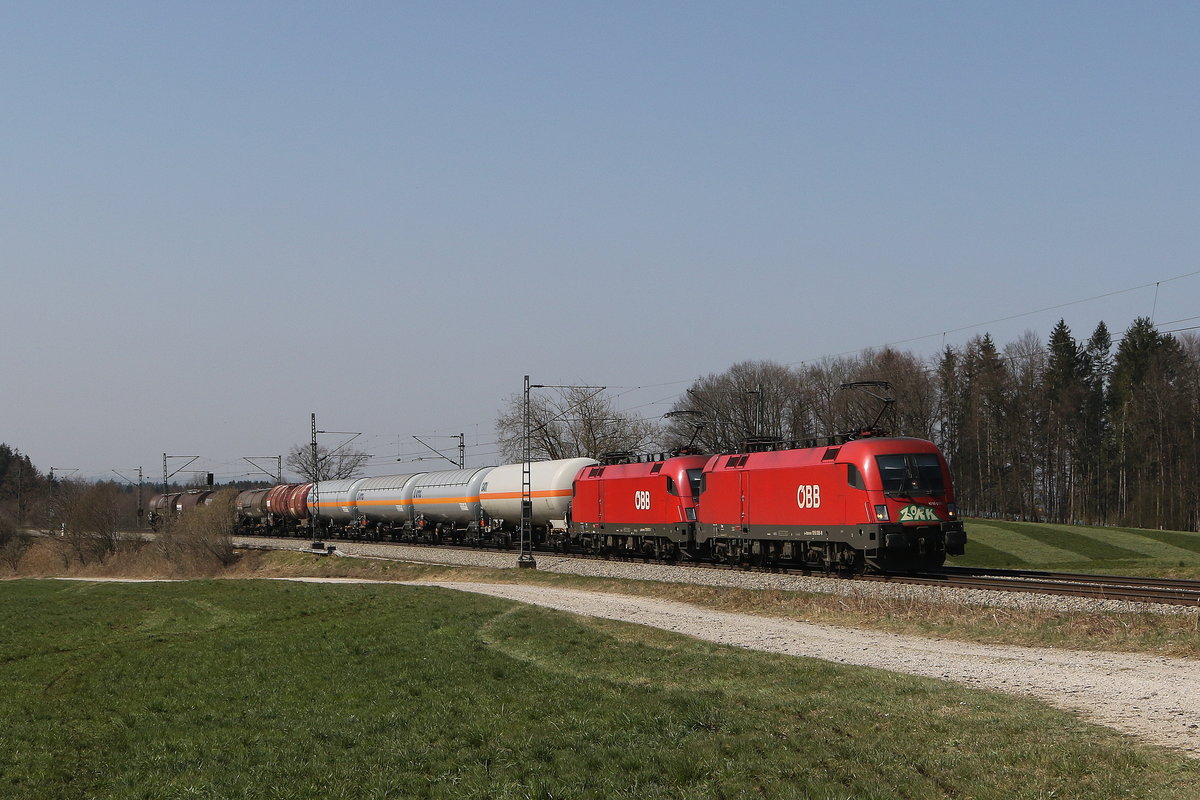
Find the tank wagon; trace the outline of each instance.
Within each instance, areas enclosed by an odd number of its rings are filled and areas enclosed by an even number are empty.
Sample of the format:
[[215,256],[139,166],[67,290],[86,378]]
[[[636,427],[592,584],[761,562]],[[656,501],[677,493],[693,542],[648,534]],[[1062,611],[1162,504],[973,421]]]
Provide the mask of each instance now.
[[358,526],[372,534],[372,538],[380,538],[389,533],[404,529],[405,523],[412,523],[412,499],[415,488],[414,479],[425,473],[386,476],[366,479],[357,487],[355,501],[356,510],[359,516]]
[[148,504],[147,522],[153,530],[157,530],[170,521],[198,506],[210,504],[216,491],[212,489],[201,489],[153,495]]
[[[314,484],[285,484],[266,490],[248,490],[238,495],[239,529],[246,533],[284,533],[432,543],[446,542],[505,546],[512,543],[521,521],[522,464],[329,481]],[[577,458],[532,463],[530,473],[532,506],[531,523],[538,538],[545,538],[550,532],[565,533],[575,477],[583,467],[598,464],[594,459]],[[278,512],[280,498],[290,498],[286,514]],[[274,506],[266,498],[276,499]]]
[[[587,458],[534,462],[529,466],[533,547],[672,561],[715,561],[828,571],[897,571],[940,567],[948,556],[964,553],[966,536],[956,508],[953,483],[943,456],[934,444],[921,439],[864,436],[811,446],[727,454],[644,457],[606,465]],[[244,532],[506,547],[512,545],[521,522],[523,464],[277,486],[240,493],[237,503],[240,530]],[[179,503],[177,495],[155,497],[151,509]]]
[[237,528],[246,534],[285,535],[293,531],[307,519],[307,494],[311,483],[281,484],[271,487],[241,491],[234,500]]
[[[576,478],[581,471],[600,463],[592,458],[573,458],[530,463],[531,526],[537,534],[565,531],[569,518]],[[493,469],[481,487],[481,504],[487,517],[487,524],[494,529],[514,531],[519,529],[521,521],[521,505],[523,494],[523,463],[498,466]]]

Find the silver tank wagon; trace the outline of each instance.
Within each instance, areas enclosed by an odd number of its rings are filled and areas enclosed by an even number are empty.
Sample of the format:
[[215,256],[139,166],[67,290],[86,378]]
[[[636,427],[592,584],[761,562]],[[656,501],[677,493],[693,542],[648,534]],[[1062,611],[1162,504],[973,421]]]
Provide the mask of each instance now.
[[324,481],[309,487],[307,504],[311,516],[331,521],[336,524],[345,524],[355,519],[358,515],[355,501],[358,488],[367,478]]
[[[532,508],[531,524],[541,527],[564,528],[571,500],[574,478],[583,468],[599,464],[596,460],[588,458],[574,458],[550,461],[531,462],[530,474]],[[514,529],[521,525],[522,463],[499,466],[491,471],[481,487],[480,498],[483,509],[491,520],[503,520],[503,528]]]
[[385,522],[399,525],[412,520],[412,496],[416,479],[426,473],[413,473],[409,474],[383,476],[365,479],[358,485],[355,500],[355,505],[359,513],[372,522]]
[[417,478],[413,485],[412,506],[414,517],[424,519],[427,523],[444,524],[461,527],[480,520],[481,515],[480,492],[481,486],[496,468],[491,467],[431,472]]

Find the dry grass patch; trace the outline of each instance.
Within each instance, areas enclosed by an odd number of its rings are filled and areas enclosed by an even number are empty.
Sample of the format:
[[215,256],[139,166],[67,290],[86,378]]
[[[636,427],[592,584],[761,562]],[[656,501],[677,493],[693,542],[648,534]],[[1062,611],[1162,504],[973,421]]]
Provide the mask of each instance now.
[[297,577],[342,578],[398,582],[420,580],[483,580],[494,582],[498,571],[379,559],[314,554],[300,551],[268,550],[241,550],[239,559],[224,572],[222,576],[232,578],[292,578]]

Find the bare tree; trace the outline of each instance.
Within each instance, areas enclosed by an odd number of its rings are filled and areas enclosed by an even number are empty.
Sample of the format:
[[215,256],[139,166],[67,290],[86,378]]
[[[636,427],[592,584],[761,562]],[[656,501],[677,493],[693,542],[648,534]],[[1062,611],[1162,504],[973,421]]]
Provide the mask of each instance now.
[[167,526],[158,537],[157,546],[179,574],[209,573],[218,568],[228,566],[236,561],[238,557],[233,544],[236,490],[226,489],[218,492]]
[[28,536],[20,532],[10,517],[0,510],[0,560],[15,571],[23,557],[30,540]]
[[747,439],[763,437],[786,440],[803,437],[811,427],[811,405],[798,373],[788,367],[769,361],[737,363],[724,372],[697,379],[676,402],[668,417],[666,440],[671,450],[689,446],[704,452],[733,452],[743,448]]
[[[870,350],[863,353],[852,373],[855,381],[886,381],[889,385],[890,396],[895,400],[894,413],[881,423],[892,435],[911,436],[933,440],[937,425],[937,391],[932,367],[912,354],[886,347],[880,350]],[[879,401],[869,393],[859,392],[851,402],[857,404],[857,425],[868,424],[880,410]]]
[[867,380],[881,380],[878,376],[865,372],[862,358],[842,356],[826,358],[805,368],[802,375],[803,392],[810,397],[813,410],[813,423],[810,434],[817,436],[845,433],[857,430],[873,422],[878,412],[878,405],[874,405],[874,410],[868,411],[872,399],[868,393],[843,391],[842,387],[847,384]]
[[358,477],[370,456],[366,453],[349,447],[339,447],[332,450],[318,443],[315,463],[311,445],[295,445],[289,452],[285,460],[288,469],[300,476],[303,481],[325,481]]
[[[580,457],[600,458],[606,453],[644,450],[656,436],[657,430],[654,424],[634,414],[616,410],[612,399],[594,389],[574,387],[556,390],[542,390],[530,395],[530,427],[531,455],[535,460]],[[519,461],[523,457],[524,429],[523,395],[517,394],[511,397],[496,421],[496,431],[502,457],[509,462]]]
[[62,532],[65,543],[80,564],[85,565],[94,561],[103,562],[110,555],[116,552],[120,538],[121,508],[122,504],[119,487],[109,481],[90,485],[64,481],[60,487]]

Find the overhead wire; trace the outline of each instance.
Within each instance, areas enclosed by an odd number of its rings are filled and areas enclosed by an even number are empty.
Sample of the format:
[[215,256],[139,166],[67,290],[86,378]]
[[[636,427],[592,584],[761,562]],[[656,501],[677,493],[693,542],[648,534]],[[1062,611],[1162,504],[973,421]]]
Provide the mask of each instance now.
[[[917,336],[810,358],[800,361],[788,362],[786,366],[797,366],[893,346],[908,344],[940,336],[944,339],[949,335],[1100,300],[1154,287],[1158,288],[1164,284],[1200,275],[1200,269],[1168,278],[1073,300],[1049,305],[1030,310]],[[618,390],[616,397],[621,398],[635,392],[692,384],[697,378],[689,378],[638,385],[615,385],[608,388]],[[478,441],[478,428],[480,423],[476,423],[476,442],[465,446],[472,459],[501,454],[499,450],[477,452],[479,447],[494,447],[499,443],[494,439],[482,442]],[[396,457],[379,458],[368,463],[374,466],[393,463],[397,461],[436,460],[434,456],[413,453],[398,453]],[[624,410],[632,412],[671,403],[678,399],[678,392],[660,398],[646,401]],[[1200,315],[1161,323],[1165,326],[1200,319]],[[1175,333],[1200,329],[1200,325],[1162,331],[1166,333]],[[420,435],[428,437],[458,438],[457,434],[432,433]],[[228,468],[237,462],[212,462]]]

